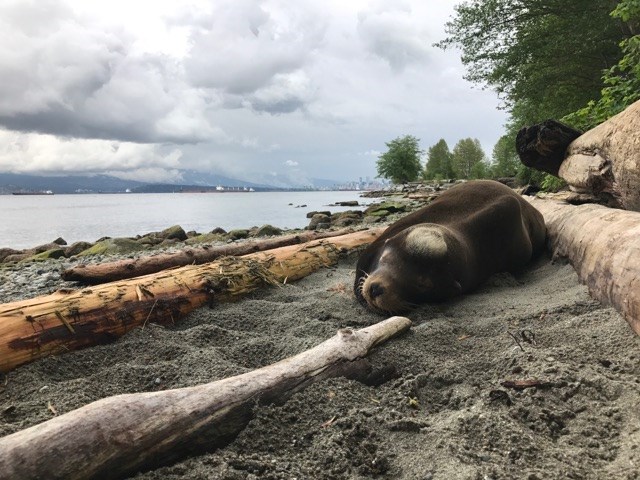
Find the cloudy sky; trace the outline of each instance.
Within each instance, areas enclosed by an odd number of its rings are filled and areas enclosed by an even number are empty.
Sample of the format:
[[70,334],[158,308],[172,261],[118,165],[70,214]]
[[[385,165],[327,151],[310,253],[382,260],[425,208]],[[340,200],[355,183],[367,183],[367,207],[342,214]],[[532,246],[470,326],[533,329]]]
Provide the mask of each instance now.
[[0,171],[37,174],[110,173],[124,178],[160,181],[180,180],[179,169],[191,169],[259,181],[277,173],[302,181],[310,177],[346,180],[375,175],[375,160],[390,139],[407,134],[417,135],[425,149],[444,137],[451,147],[462,137],[478,138],[488,154],[501,134],[505,117],[494,94],[464,82],[458,51],[443,52],[431,45],[444,37],[444,24],[458,1],[391,0],[385,1],[345,0],[190,0],[178,2],[167,0],[0,0]]

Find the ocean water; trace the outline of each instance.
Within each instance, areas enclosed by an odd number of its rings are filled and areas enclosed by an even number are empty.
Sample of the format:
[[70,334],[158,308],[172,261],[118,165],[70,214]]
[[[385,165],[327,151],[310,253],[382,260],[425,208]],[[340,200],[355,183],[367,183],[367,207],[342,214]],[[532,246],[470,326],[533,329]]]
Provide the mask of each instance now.
[[145,234],[152,231],[159,231],[176,224],[181,225],[186,231],[208,232],[218,226],[226,230],[270,224],[282,228],[300,228],[308,225],[307,213],[316,210],[342,211],[359,207],[327,207],[332,203],[357,199],[361,205],[371,203],[370,199],[362,199],[358,192],[345,191],[317,192],[257,192],[130,194],[46,195],[25,196],[0,195],[0,247],[27,248],[50,242],[60,236],[70,244],[79,240],[94,241],[104,236],[125,237]]

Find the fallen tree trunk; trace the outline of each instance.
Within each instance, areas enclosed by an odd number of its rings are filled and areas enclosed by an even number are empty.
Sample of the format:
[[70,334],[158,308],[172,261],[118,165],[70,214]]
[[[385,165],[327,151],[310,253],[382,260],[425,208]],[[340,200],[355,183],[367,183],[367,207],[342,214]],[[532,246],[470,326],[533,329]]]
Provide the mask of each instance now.
[[239,257],[226,257],[204,265],[184,267],[80,290],[61,290],[51,295],[0,305],[0,372],[6,372],[19,365],[42,357],[111,341],[137,326],[143,325],[147,322],[171,323],[201,305],[232,300],[266,284],[278,285],[301,278],[319,269],[336,263],[342,253],[371,242],[382,232],[383,228],[374,230],[357,232],[327,240],[318,240],[301,245],[295,245]]
[[230,378],[198,386],[165,391],[120,395],[100,400],[35,426],[0,439],[0,478],[13,480],[38,478],[63,479],[121,478],[137,472],[173,462],[185,456],[212,450],[228,442],[247,425],[257,401],[261,404],[279,401],[317,380],[337,376],[361,379],[372,370],[364,358],[373,347],[408,329],[412,323],[405,317],[393,317],[361,330],[340,330],[337,335],[314,348],[269,366]]
[[549,241],[554,255],[568,259],[578,274],[580,281],[586,284],[592,296],[605,304],[611,305],[619,311],[636,333],[640,335],[640,213],[607,208],[600,205],[590,204],[575,206],[551,200],[534,198],[529,201],[543,214],[547,228]]
[[236,244],[210,247],[188,248],[174,252],[98,264],[79,265],[64,271],[61,276],[63,280],[79,282],[92,285],[110,282],[154,273],[164,270],[189,265],[200,265],[225,256],[239,256],[261,251],[269,250],[289,245],[294,245],[324,238],[344,235],[353,232],[351,228],[336,231],[314,232],[306,232],[258,241],[252,241]]
[[[546,142],[543,137],[538,146],[531,149],[527,149],[527,139],[533,138],[534,131],[538,126],[528,127],[520,131],[516,140],[518,152],[523,163],[563,178],[574,192],[593,195],[599,202],[611,206],[640,212],[640,100],[625,110],[566,144],[561,141]],[[537,149],[540,155],[534,162],[520,151],[533,151]],[[550,165],[555,165],[556,158],[561,160],[557,165],[557,172],[553,171],[555,167],[545,168]]]

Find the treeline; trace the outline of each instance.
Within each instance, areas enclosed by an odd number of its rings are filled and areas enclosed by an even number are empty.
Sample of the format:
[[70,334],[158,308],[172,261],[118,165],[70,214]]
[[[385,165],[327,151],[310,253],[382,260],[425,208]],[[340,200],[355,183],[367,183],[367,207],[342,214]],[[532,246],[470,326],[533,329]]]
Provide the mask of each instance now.
[[422,173],[422,178],[426,180],[459,179],[473,179],[507,177],[516,176],[520,167],[518,158],[507,137],[502,137],[494,147],[491,158],[487,157],[480,144],[479,140],[470,138],[461,139],[450,151],[446,141],[441,139],[427,150],[426,164]]
[[395,183],[404,183],[418,180],[471,179],[507,177],[515,177],[522,168],[509,137],[503,136],[494,147],[491,158],[487,157],[480,144],[479,140],[470,138],[460,139],[451,151],[445,139],[441,139],[426,151],[426,164],[422,163],[425,153],[420,147],[418,139],[410,134],[385,143],[389,149],[378,158],[377,167],[379,176],[390,179]]

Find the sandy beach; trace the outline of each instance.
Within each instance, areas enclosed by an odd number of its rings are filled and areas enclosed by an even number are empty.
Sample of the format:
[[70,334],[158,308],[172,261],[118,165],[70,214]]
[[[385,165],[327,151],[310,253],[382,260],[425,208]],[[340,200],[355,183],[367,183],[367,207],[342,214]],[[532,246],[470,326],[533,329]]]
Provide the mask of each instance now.
[[[640,425],[637,400],[640,396],[640,341],[615,311],[591,299],[570,265],[556,264],[544,256],[519,275],[498,274],[474,293],[446,303],[421,307],[408,315],[415,324],[409,332],[377,348],[370,357],[374,367],[388,373],[384,383],[373,386],[341,378],[317,383],[290,398],[285,404],[257,407],[251,424],[225,448],[137,475],[137,479],[334,479],[355,478],[457,479],[640,478]],[[0,435],[7,435],[99,399],[116,394],[178,388],[216,380],[267,365],[321,343],[343,327],[361,328],[384,319],[359,305],[351,291],[356,257],[352,255],[335,268],[323,270],[293,284],[260,290],[240,302],[199,309],[172,327],[147,325],[110,344],[37,361],[6,374],[0,385]],[[538,380],[539,386],[520,390],[502,385],[513,380]]]

